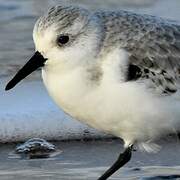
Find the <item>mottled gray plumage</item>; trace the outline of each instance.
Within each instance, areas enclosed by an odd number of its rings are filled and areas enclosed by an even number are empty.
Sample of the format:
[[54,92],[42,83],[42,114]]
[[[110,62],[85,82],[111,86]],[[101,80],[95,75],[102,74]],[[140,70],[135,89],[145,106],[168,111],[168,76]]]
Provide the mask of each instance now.
[[[84,29],[91,19],[95,19],[100,30],[100,45],[99,52],[108,52],[117,47],[122,48],[129,52],[129,64],[137,66],[140,70],[138,78],[135,78],[135,80],[142,80],[145,82],[150,81],[148,87],[157,89],[161,93],[173,93],[177,90],[179,81],[180,63],[180,26],[177,22],[163,19],[148,15],[143,15],[132,13],[133,12],[121,11],[114,12],[108,11],[101,11],[91,12],[87,10],[82,8],[69,6],[69,7],[57,6],[50,9],[46,15],[41,18],[37,24],[39,30],[41,31],[51,25],[51,24],[58,23],[58,30],[56,31],[61,31],[72,25],[75,20],[79,19],[84,22]],[[78,35],[84,32],[82,28]],[[76,36],[73,38],[77,38]]]
[[178,81],[179,83],[180,61],[180,25],[177,24],[177,22],[163,19],[148,15],[142,15],[129,12],[125,11],[113,12],[101,12],[94,13],[101,19],[104,26],[105,39],[103,45],[106,50],[118,46],[123,48],[127,50],[130,54],[129,63],[138,66],[141,70],[141,75],[138,79],[144,80],[145,83],[148,79],[151,80],[150,85],[148,82],[149,87],[157,89],[160,93],[172,93],[176,92],[177,86]]
[[86,9],[78,8],[80,7],[66,6],[68,7],[60,6],[55,6],[51,8],[50,8],[48,12],[43,16],[40,18],[37,24],[39,32],[40,31],[42,31],[49,27],[53,24],[57,24],[58,26],[57,31],[60,31],[65,29],[71,26],[73,23],[77,18],[83,20],[87,19],[88,15],[89,17],[89,13]]

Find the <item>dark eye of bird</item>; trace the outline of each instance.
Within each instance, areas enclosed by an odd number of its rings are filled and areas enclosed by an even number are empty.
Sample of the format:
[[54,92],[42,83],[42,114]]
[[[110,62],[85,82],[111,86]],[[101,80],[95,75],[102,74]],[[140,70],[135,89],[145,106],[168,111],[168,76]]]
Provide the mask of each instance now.
[[60,44],[60,46],[67,43],[69,40],[69,36],[67,35],[62,35],[58,37],[57,42],[59,46]]

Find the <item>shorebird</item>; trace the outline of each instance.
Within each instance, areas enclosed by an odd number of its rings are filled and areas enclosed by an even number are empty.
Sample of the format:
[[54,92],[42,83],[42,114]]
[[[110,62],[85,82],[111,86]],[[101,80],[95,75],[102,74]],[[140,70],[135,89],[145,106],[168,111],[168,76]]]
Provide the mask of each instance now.
[[176,131],[180,129],[180,97],[179,93],[180,55],[180,26],[177,22],[148,15],[142,15],[121,10],[119,11],[107,11],[103,10],[93,11],[84,8],[71,6],[55,6],[48,10],[43,16],[39,18],[34,27],[33,36],[35,44],[35,53],[31,58],[17,73],[11,81],[6,85],[6,90],[13,88],[18,82],[40,67],[42,67],[42,77],[45,85],[50,95],[59,106],[67,113],[78,120],[98,129],[123,139],[125,151],[119,155],[117,160],[98,180],[105,180],[131,159],[133,145],[148,152],[156,151],[160,148],[155,142],[156,139]]

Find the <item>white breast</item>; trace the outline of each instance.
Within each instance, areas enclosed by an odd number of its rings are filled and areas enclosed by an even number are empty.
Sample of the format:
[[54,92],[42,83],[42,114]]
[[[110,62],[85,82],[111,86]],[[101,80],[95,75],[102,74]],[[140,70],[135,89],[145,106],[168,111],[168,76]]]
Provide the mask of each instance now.
[[57,71],[43,70],[43,79],[49,93],[60,107],[67,113],[81,121],[86,123],[93,127],[123,138],[126,144],[136,142],[145,142],[157,137],[165,132],[167,133],[174,128],[175,122],[177,122],[177,118],[180,114],[177,110],[179,108],[179,104],[175,107],[170,100],[164,97],[164,99],[151,94],[147,91],[145,86],[139,85],[135,82],[122,82],[123,73],[121,77],[120,68],[124,67],[128,57],[123,51],[118,55],[116,50],[111,55],[106,57],[103,61],[102,65],[103,71],[103,78],[99,86],[94,86],[86,80],[86,70],[82,67],[76,68],[66,73],[57,73]]

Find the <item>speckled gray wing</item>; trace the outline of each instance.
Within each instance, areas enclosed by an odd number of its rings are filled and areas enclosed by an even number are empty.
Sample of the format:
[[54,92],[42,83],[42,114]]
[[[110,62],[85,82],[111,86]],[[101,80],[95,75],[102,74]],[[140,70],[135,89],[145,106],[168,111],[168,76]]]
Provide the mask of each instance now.
[[[127,74],[127,80],[142,80],[151,88],[156,90],[161,93],[170,94],[176,92],[179,87],[180,83],[179,73],[180,71],[180,26],[176,22],[154,17],[155,16],[133,14],[134,13],[123,11],[116,14],[112,14],[111,17],[106,17],[105,28],[113,32],[106,36],[106,44],[115,43],[119,42],[120,46],[128,51],[130,55],[129,62],[129,66]],[[116,40],[112,40],[115,36]]]
[[138,77],[151,81],[149,84],[151,88],[155,88],[157,90],[161,93],[171,94],[177,91],[179,83],[180,61],[180,26],[170,22],[156,21],[154,22],[150,22],[145,25],[141,30],[143,34],[139,39],[135,37],[137,36],[132,37],[132,41],[134,41],[134,46],[128,46],[124,47],[130,52],[130,64],[135,65],[140,68],[140,72],[137,73],[142,75]]

